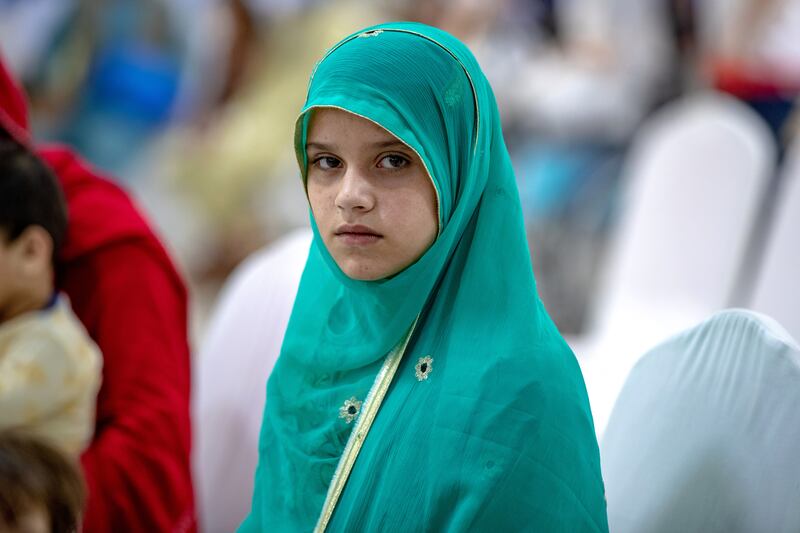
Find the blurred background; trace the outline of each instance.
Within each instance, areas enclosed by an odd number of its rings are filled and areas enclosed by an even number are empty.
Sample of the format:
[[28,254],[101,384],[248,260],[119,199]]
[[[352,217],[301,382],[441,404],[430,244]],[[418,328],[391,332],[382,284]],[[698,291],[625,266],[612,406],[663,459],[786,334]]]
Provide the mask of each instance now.
[[[648,134],[684,111],[687,98],[712,94],[745,118],[744,135],[756,136],[758,186],[748,189],[751,203],[734,263],[721,305],[747,305],[757,281],[784,187],[782,170],[797,130],[795,106],[800,88],[800,4],[795,0],[492,0],[319,1],[307,0],[0,0],[0,50],[29,93],[35,136],[40,140],[67,142],[130,190],[147,211],[190,282],[194,344],[202,338],[205,321],[226,278],[243,259],[291,230],[308,224],[308,212],[292,151],[292,124],[304,100],[308,74],[327,48],[349,33],[367,25],[390,20],[416,20],[439,26],[465,41],[477,56],[495,91],[517,176],[540,294],[561,331],[571,336],[586,333],[608,276],[603,276],[628,206],[626,198],[647,158]],[[698,269],[710,259],[701,253],[680,259]],[[725,159],[732,153],[708,147],[707,158]],[[694,166],[680,171],[705,174],[702,160]],[[726,277],[708,264],[710,277]],[[681,210],[668,213],[668,220],[683,217]],[[680,149],[668,159],[681,159]]]
[[[202,523],[208,531],[231,531],[248,512],[255,464],[265,380],[277,355],[308,244],[292,230],[308,226],[308,209],[292,147],[294,121],[304,101],[309,74],[329,46],[362,27],[391,20],[415,20],[441,27],[467,43],[479,60],[495,92],[517,178],[539,294],[578,357],[588,389],[596,431],[601,438],[619,391],[634,362],[650,347],[728,307],[744,307],[769,315],[800,340],[800,169],[800,0],[0,0],[0,52],[29,94],[35,139],[68,143],[132,193],[152,221],[189,282],[194,366],[195,478]],[[766,391],[768,378],[747,375],[743,382]],[[794,413],[791,387],[774,391]],[[614,473],[604,455],[604,475],[613,489]],[[645,423],[622,426],[623,441]],[[772,456],[771,445],[752,457]],[[766,341],[777,351],[775,336]]]

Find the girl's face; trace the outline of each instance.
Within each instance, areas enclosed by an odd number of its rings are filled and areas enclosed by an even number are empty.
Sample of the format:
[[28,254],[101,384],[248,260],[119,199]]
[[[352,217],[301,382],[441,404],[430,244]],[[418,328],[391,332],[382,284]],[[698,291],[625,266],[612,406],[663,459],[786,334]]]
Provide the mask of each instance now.
[[325,246],[341,270],[351,278],[361,280],[377,280],[396,274],[417,260],[435,240],[438,232],[438,216],[435,190],[422,162],[413,150],[375,123],[339,109],[322,108],[314,111],[309,125],[306,148],[308,160],[307,191],[312,212]]

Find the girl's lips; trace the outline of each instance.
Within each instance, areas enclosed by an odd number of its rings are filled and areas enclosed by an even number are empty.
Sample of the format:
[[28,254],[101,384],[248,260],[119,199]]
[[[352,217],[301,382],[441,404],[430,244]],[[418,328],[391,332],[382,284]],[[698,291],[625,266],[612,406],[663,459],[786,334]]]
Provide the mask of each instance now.
[[348,245],[356,246],[371,245],[384,237],[370,227],[363,225],[357,225],[345,224],[338,227],[335,233],[336,239]]
[[336,239],[347,245],[356,246],[360,246],[372,244],[382,239],[382,236],[372,233],[346,232],[336,233]]

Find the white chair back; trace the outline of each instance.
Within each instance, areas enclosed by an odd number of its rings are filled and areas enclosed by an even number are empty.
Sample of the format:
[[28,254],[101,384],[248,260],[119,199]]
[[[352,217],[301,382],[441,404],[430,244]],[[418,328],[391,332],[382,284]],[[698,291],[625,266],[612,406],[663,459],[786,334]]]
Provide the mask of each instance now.
[[743,104],[727,96],[703,92],[667,106],[647,123],[634,145],[624,171],[624,191],[618,228],[611,242],[597,296],[594,300],[590,334],[571,343],[584,371],[598,434],[602,433],[616,395],[635,359],[650,347],[728,305],[773,166],[774,148],[769,132],[758,116]]
[[235,271],[224,289],[209,324],[208,333],[195,361],[195,387],[193,407],[194,437],[193,462],[196,488],[202,529],[210,533],[235,531],[250,510],[258,452],[258,443],[266,392],[266,382],[278,356],[313,236],[308,228],[294,232],[252,256]]
[[770,318],[745,310],[722,311],[707,321],[656,346],[636,364],[619,395],[601,445],[601,461],[605,481],[610,531],[617,533],[654,533],[679,532],[728,533],[766,531],[777,533],[800,531],[800,463],[797,459],[800,428],[800,347],[779,324]]
[[755,286],[751,308],[772,316],[784,326],[794,338],[800,338],[800,141],[797,141],[790,151],[780,186],[773,224],[768,238],[763,260]]
[[[605,326],[619,314],[628,315],[630,308],[669,308],[694,311],[677,330],[690,325],[727,304],[768,181],[771,176],[775,151],[766,127],[755,114],[743,104],[723,95],[704,93],[678,102],[661,111],[644,130],[634,148],[625,172],[626,189],[618,229],[612,243],[595,314],[600,327]],[[639,322],[657,321],[658,317],[649,313],[638,317]]]

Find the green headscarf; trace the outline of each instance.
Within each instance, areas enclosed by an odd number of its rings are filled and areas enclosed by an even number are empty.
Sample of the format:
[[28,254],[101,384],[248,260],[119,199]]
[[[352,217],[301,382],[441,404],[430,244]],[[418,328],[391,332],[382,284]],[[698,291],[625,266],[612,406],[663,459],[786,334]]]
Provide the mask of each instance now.
[[[373,27],[348,37],[330,49],[311,76],[306,104],[297,122],[295,146],[303,177],[307,169],[305,145],[311,110],[321,107],[341,108],[379,124],[418,153],[437,191],[440,235],[422,257],[397,275],[380,281],[356,281],[343,274],[325,248],[312,216],[314,238],[280,355],[268,384],[252,510],[239,531],[312,531],[326,507],[329,531],[608,531],[597,445],[583,380],[577,362],[546,313],[536,291],[515,180],[492,90],[471,53],[460,41],[440,30],[417,23],[392,23]],[[336,470],[348,441],[361,448],[349,474]],[[335,473],[344,488],[333,503],[328,493]],[[371,427],[359,426],[367,412],[380,404]],[[391,382],[381,404],[372,384],[387,383]],[[387,357],[400,362],[392,379]]]

